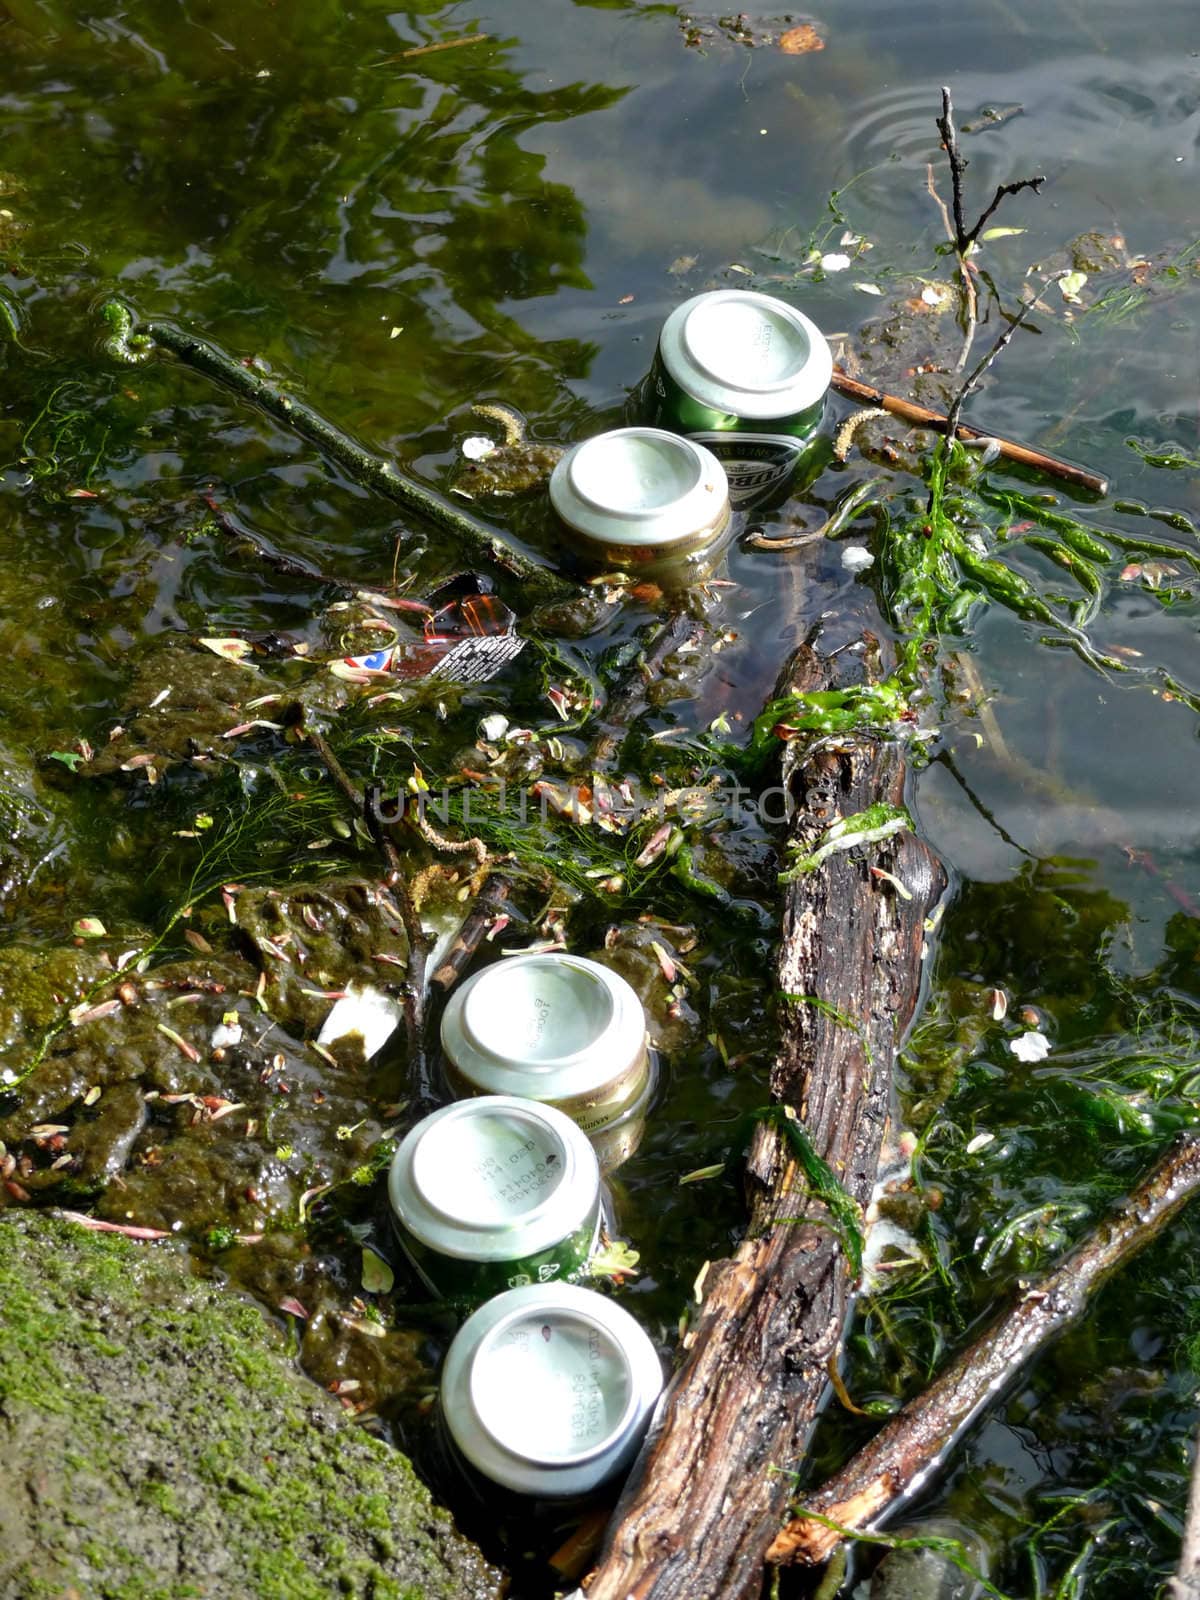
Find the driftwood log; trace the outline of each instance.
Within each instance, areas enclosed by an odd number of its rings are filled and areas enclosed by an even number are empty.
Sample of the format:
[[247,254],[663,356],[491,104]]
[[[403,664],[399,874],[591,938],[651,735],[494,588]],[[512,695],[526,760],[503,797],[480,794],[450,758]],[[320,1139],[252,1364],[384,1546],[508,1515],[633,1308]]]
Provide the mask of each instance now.
[[[902,1409],[841,1471],[805,1499],[803,1511],[777,1536],[768,1552],[769,1561],[817,1564],[827,1560],[844,1535],[838,1529],[865,1529],[878,1523],[907,1496],[920,1489],[986,1404],[996,1399],[1030,1358],[1082,1314],[1095,1290],[1154,1237],[1200,1189],[1200,1133],[1184,1133],[1139,1185],[1045,1277],[1025,1288],[1015,1303],[951,1363],[928,1389]],[[1200,1565],[1200,1528],[1196,1528],[1186,1558],[1193,1565],[1192,1586],[1175,1591],[1184,1600],[1200,1593],[1194,1569]]]
[[1180,1560],[1177,1573],[1168,1583],[1165,1593],[1165,1600],[1200,1600],[1200,1437],[1194,1447],[1192,1473]]
[[[746,1170],[751,1222],[737,1254],[708,1268],[700,1310],[656,1428],[637,1462],[586,1588],[588,1600],[738,1600],[760,1594],[765,1551],[784,1520],[793,1489],[786,1470],[800,1458],[826,1394],[854,1290],[843,1231],[807,1185],[778,1120],[757,1125]],[[778,965],[779,989],[791,996],[816,996],[821,1007],[795,1000],[787,1006],[783,1044],[769,1074],[772,1099],[797,1113],[816,1153],[827,1163],[857,1207],[866,1207],[876,1178],[881,1141],[890,1106],[892,1061],[920,994],[927,918],[946,881],[934,856],[906,829],[873,846],[834,854],[787,889]],[[789,836],[809,851],[838,816],[853,816],[880,802],[902,805],[906,783],[905,747],[864,735],[787,746],[783,774],[795,808]],[[783,689],[824,689],[864,671],[862,652],[845,651],[825,662],[805,648],[785,677]],[[907,901],[871,867],[882,866],[908,889]]]

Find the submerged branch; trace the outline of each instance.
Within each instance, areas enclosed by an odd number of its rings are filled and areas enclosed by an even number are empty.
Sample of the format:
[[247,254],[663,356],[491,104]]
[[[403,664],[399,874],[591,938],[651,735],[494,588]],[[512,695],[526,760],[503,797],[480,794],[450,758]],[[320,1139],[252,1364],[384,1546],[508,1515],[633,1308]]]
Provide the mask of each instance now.
[[575,588],[536,558],[518,549],[499,531],[455,506],[450,500],[401,473],[392,463],[370,452],[278,384],[204,340],[165,323],[149,322],[135,334],[132,314],[122,302],[109,301],[102,310],[111,331],[106,347],[113,356],[129,361],[144,361],[155,345],[173,352],[181,361],[230,388],[311,441],[337,462],[355,482],[388,498],[458,539],[475,557],[485,559],[524,581],[538,600],[573,593]]
[[920,1489],[982,1410],[1050,1340],[1082,1315],[1096,1289],[1153,1239],[1200,1188],[1200,1132],[1183,1134],[1137,1188],[1047,1276],[1032,1286],[985,1333],[956,1358],[928,1390],[905,1406],[843,1469],[808,1497],[803,1510],[779,1533],[767,1554],[770,1562],[816,1564],[826,1561],[846,1533],[877,1526],[908,1496]]

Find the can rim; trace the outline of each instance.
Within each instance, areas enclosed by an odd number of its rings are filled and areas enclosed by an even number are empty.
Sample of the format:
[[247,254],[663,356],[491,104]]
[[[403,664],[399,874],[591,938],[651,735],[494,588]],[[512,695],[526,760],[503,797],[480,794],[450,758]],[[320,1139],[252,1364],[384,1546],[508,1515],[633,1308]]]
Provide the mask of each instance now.
[[[633,1458],[663,1391],[664,1379],[661,1361],[648,1335],[630,1313],[607,1297],[572,1284],[528,1285],[503,1292],[481,1306],[461,1327],[445,1356],[440,1387],[442,1416],[451,1440],[466,1462],[496,1483],[521,1493],[562,1497],[586,1493],[624,1468]],[[549,1307],[576,1309],[594,1317],[622,1347],[631,1368],[635,1403],[623,1438],[613,1438],[606,1450],[586,1460],[574,1459],[562,1465],[540,1465],[499,1444],[477,1423],[469,1395],[468,1380],[475,1350],[491,1327],[517,1308],[526,1314]]]
[[[388,1176],[389,1205],[400,1227],[435,1254],[482,1265],[521,1259],[560,1244],[599,1213],[600,1179],[597,1157],[587,1137],[566,1114],[532,1099],[510,1095],[486,1095],[452,1103],[420,1120],[405,1136],[392,1159]],[[430,1200],[437,1182],[421,1183],[416,1172],[423,1140],[448,1124],[502,1113],[541,1127],[551,1137],[562,1170],[547,1194],[516,1215],[501,1219],[479,1218],[472,1220]]]
[[[674,308],[662,326],[658,353],[671,379],[699,405],[751,421],[777,420],[815,405],[824,398],[832,379],[832,353],[822,333],[808,317],[778,297],[747,290],[725,289],[698,294]],[[766,319],[785,325],[803,347],[803,358],[777,377],[752,383],[714,359],[710,345],[712,320],[728,305],[756,309]]]
[[[639,426],[610,430],[579,442],[557,463],[549,481],[549,501],[562,522],[585,538],[615,547],[652,549],[720,531],[728,515],[728,484],[722,464],[708,449],[685,436],[660,429]],[[676,462],[684,469],[680,493],[647,506],[623,504],[595,489],[589,455],[601,462],[619,441],[653,444],[666,462]]]
[[[441,1026],[441,1045],[457,1072],[474,1085],[491,1092],[515,1092],[540,1101],[570,1100],[606,1086],[631,1068],[646,1048],[646,1019],[639,996],[626,979],[605,964],[567,952],[539,952],[504,959],[476,972],[454,991],[444,1011]],[[603,996],[605,1023],[592,1038],[574,1050],[532,1061],[527,1053],[500,1048],[478,1020],[485,1008],[503,1004],[504,985],[512,974],[532,970],[582,973]]]
[[527,1322],[539,1314],[537,1307],[517,1307],[507,1312],[479,1341],[473,1353],[467,1379],[470,1402],[478,1425],[498,1447],[515,1457],[536,1466],[560,1468],[589,1463],[613,1448],[628,1430],[638,1409],[638,1392],[632,1363],[624,1342],[614,1330],[585,1307],[556,1307],[558,1318],[595,1329],[619,1359],[626,1393],[626,1401],[618,1420],[596,1444],[585,1450],[563,1451],[524,1449],[489,1422],[487,1405],[481,1406],[479,1392],[487,1378],[480,1367],[504,1337],[521,1323]]

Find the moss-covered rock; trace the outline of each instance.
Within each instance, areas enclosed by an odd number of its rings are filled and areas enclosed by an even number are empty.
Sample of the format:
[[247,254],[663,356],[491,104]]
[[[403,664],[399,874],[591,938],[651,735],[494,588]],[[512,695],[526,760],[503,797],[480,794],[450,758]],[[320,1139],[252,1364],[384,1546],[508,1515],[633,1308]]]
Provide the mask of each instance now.
[[0,1600],[56,1600],[72,1592],[99,1600],[311,1600],[353,1595],[379,1600],[479,1600],[502,1593],[499,1576],[429,1498],[404,1457],[347,1422],[337,1404],[293,1370],[280,1335],[251,1303],[189,1275],[184,1259],[169,1245],[139,1245],[49,1218],[10,1215],[0,1218],[0,1448],[6,1491],[0,1498]]

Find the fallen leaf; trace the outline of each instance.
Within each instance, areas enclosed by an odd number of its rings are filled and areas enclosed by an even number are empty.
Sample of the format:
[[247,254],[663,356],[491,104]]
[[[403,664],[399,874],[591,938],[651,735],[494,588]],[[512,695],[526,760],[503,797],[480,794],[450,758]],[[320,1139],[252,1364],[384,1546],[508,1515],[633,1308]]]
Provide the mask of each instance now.
[[1050,1052],[1050,1041],[1039,1031],[1034,1030],[1017,1036],[1009,1041],[1009,1048],[1018,1060],[1027,1063],[1036,1063],[1044,1059]]
[[592,1258],[589,1264],[589,1273],[595,1277],[622,1278],[628,1276],[636,1276],[640,1255],[636,1249],[632,1249],[625,1241],[617,1239],[610,1242],[601,1248]]
[[825,43],[812,25],[804,23],[787,30],[779,38],[779,48],[783,53],[791,55],[816,52],[825,49]]
[[682,1186],[702,1182],[718,1176],[724,1171],[724,1163],[718,1163],[700,1168],[683,1175],[678,1180],[678,1184]]
[[1088,274],[1081,271],[1071,271],[1058,280],[1058,285],[1064,300],[1072,304],[1081,304],[1080,291],[1088,280]]
[[108,934],[104,924],[98,917],[86,916],[76,920],[73,925],[73,933],[76,937],[90,939],[103,938]]
[[362,1252],[361,1284],[364,1292],[370,1294],[386,1294],[392,1289],[394,1282],[394,1274],[392,1268],[375,1251],[364,1248]]

